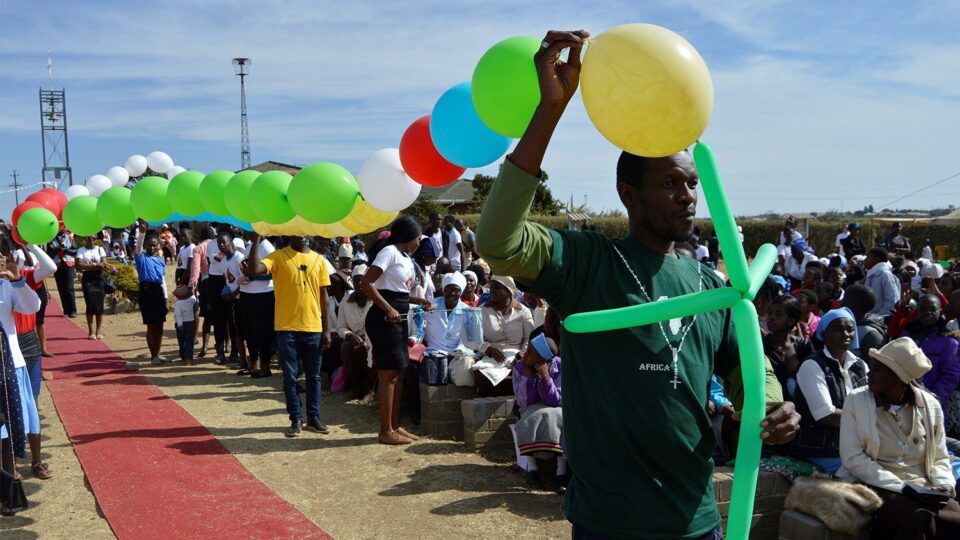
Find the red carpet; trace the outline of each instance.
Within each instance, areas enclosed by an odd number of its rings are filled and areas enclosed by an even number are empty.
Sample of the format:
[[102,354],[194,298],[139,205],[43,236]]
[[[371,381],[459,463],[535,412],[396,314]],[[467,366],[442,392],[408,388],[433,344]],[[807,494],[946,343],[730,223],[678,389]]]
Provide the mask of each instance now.
[[49,349],[57,356],[43,359],[44,368],[55,376],[46,384],[98,502],[111,527],[120,539],[185,538],[331,538],[326,533],[251,474],[206,428],[137,372],[124,370],[124,361],[100,341],[87,340],[86,333],[62,315],[58,305],[50,302],[45,323]]

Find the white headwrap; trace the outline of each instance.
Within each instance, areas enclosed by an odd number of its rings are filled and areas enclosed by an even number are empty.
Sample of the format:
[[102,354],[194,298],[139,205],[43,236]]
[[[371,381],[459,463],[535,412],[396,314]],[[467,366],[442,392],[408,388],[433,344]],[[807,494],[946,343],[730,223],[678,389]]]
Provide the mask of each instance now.
[[447,286],[452,284],[460,287],[461,291],[465,290],[466,284],[466,279],[461,273],[457,272],[452,272],[444,275],[442,281],[442,290],[445,290]]

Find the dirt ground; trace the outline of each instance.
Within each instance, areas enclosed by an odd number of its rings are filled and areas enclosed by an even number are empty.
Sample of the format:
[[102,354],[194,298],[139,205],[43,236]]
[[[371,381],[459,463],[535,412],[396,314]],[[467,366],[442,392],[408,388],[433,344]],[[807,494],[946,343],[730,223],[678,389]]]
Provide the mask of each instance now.
[[[465,450],[463,443],[426,439],[405,447],[389,447],[377,444],[376,408],[340,396],[322,395],[322,418],[333,431],[326,436],[305,432],[299,439],[285,439],[282,432],[288,425],[278,370],[272,378],[254,380],[213,364],[209,357],[196,366],[141,364],[140,372],[205,426],[254,475],[335,538],[479,538],[483,537],[556,538],[569,536],[569,525],[562,516],[562,497],[550,492],[531,492],[509,462],[495,463]],[[31,477],[28,464],[22,467],[32,507],[14,518],[0,518],[0,537],[5,539],[50,538],[99,538],[113,535],[100,513],[45,388],[40,402],[44,431],[44,458],[57,475],[44,483]],[[146,346],[139,312],[104,316],[105,342],[122,358],[145,360]],[[177,357],[172,312],[168,317],[162,354],[172,359]],[[182,442],[179,450],[189,455],[200,450]],[[250,500],[250,512],[270,512]],[[77,298],[81,314],[84,306],[78,289]],[[85,327],[82,315],[73,322]]]

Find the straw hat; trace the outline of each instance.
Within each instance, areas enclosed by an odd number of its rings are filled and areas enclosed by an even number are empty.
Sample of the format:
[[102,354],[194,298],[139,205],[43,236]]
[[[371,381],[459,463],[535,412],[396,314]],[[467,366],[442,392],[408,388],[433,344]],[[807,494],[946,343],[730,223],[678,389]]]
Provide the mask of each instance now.
[[911,338],[901,337],[890,342],[879,349],[873,348],[869,349],[869,355],[889,368],[906,384],[923,376],[932,368],[932,363]]

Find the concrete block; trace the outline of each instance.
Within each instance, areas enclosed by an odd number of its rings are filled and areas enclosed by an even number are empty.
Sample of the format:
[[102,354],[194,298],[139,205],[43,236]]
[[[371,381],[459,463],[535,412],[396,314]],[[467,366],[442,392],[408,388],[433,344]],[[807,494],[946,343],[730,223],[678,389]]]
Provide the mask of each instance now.
[[783,511],[786,496],[776,495],[777,496],[758,497],[755,499],[754,510],[757,513],[779,513]]

